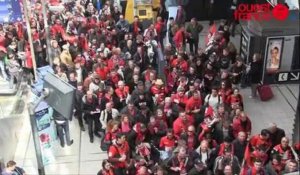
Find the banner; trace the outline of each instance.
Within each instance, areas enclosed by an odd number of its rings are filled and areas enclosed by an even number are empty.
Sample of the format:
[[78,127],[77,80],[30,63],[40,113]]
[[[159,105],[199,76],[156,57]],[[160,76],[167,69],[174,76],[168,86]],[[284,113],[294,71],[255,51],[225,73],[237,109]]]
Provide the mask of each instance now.
[[35,117],[36,119],[38,132],[42,155],[43,165],[46,165],[54,161],[53,147],[53,143],[57,138],[56,130],[55,125],[51,120],[53,114],[53,110],[46,102],[42,101],[38,106],[36,109],[35,113]]

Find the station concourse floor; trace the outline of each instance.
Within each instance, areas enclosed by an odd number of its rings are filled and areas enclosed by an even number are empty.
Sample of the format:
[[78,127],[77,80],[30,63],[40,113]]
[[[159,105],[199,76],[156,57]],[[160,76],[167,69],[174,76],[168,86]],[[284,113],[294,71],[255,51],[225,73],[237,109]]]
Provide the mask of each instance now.
[[[81,132],[78,123],[77,119],[73,119],[70,124],[70,130],[71,138],[74,139],[74,143],[70,147],[66,146],[61,149],[58,139],[54,144],[53,152],[55,156],[55,160],[45,167],[46,175],[95,175],[100,169],[102,160],[107,159],[107,153],[100,150],[100,138],[95,137],[94,143],[90,143],[87,128],[85,132]],[[291,138],[293,129],[294,119],[299,89],[299,85],[272,85],[272,89],[274,94],[274,98],[267,102],[262,102],[258,99],[252,99],[248,98],[250,94],[250,88],[241,89],[241,92],[244,98],[245,111],[252,121],[252,134],[256,134],[260,132],[260,130],[266,128],[270,122],[275,122],[278,126],[286,131],[286,135]],[[25,109],[24,114],[24,120],[22,128],[20,128],[22,135],[19,140],[14,159],[17,163],[18,166],[23,167],[28,175],[37,174],[37,166],[34,146],[32,138],[28,112]],[[238,49],[239,46],[240,36],[236,34],[236,38],[232,38]],[[204,24],[205,28],[200,37],[200,40],[203,39],[207,32],[207,22]],[[203,43],[200,43],[200,47],[203,47]]]

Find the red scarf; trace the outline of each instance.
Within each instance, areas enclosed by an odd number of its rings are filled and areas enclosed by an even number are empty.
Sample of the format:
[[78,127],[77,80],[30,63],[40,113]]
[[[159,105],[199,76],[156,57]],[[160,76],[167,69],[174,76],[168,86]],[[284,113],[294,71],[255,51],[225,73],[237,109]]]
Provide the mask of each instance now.
[[23,26],[22,23],[18,23],[17,28],[17,32],[18,30],[17,34],[19,39],[22,39],[24,36]]
[[138,22],[134,22],[134,34],[137,35],[139,31],[138,30]]
[[[224,155],[225,147],[226,146],[222,143],[220,146],[220,149],[218,154],[219,156]],[[233,155],[234,148],[232,144],[230,145],[231,147],[231,154]]]
[[137,123],[135,126],[135,130],[137,134],[136,141],[143,141],[144,139],[144,135],[141,130],[141,123]]

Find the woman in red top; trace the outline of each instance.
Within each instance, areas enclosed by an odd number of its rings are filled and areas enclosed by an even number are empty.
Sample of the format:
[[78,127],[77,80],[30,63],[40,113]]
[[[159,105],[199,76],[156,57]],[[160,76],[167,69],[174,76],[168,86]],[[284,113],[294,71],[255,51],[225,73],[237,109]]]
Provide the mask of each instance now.
[[120,124],[118,121],[112,121],[112,120],[108,122],[107,127],[107,128],[104,140],[105,142],[109,142],[111,143],[116,139],[116,135],[119,133],[121,133]]
[[132,123],[130,121],[128,116],[126,115],[122,115],[121,120],[121,132],[124,133],[128,133],[130,132],[132,127]]
[[219,95],[222,99],[222,101],[226,103],[227,105],[227,101],[226,101],[228,98],[233,92],[232,93],[232,88],[228,86],[229,85],[225,82],[227,81],[222,81],[221,84],[221,86],[218,93]]
[[228,103],[232,109],[236,109],[239,105],[240,106],[243,108],[243,99],[241,94],[240,93],[238,88],[236,88],[233,90],[233,94],[229,96],[228,97],[226,101],[227,101],[227,105]]
[[99,175],[115,175],[113,171],[113,167],[109,161],[107,160],[103,160],[102,165],[102,170],[101,170],[96,174]]

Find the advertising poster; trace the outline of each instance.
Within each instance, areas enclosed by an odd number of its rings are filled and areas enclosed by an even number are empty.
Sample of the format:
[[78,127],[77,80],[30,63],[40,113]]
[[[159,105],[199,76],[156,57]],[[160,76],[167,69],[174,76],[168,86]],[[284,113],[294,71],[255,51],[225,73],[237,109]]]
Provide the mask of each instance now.
[[37,125],[38,132],[40,140],[40,143],[42,155],[43,165],[46,165],[52,162],[53,162],[54,158],[53,149],[53,142],[56,140],[57,136],[54,122],[50,122],[53,114],[53,110],[51,107],[47,105],[47,103],[42,101],[37,108],[35,112],[35,114]]
[[272,38],[274,39],[270,39],[268,43],[267,54],[267,63],[266,68],[268,73],[276,73],[280,68],[282,55],[283,45],[283,38]]

